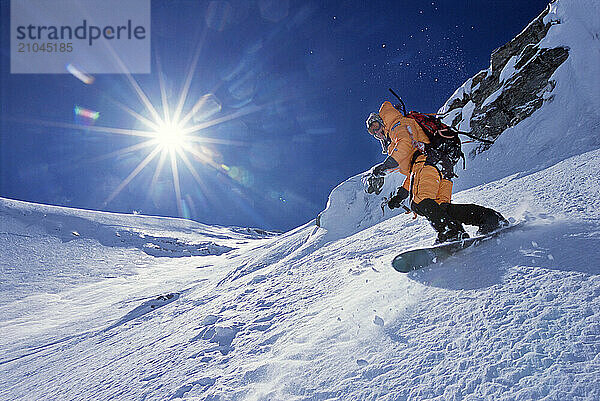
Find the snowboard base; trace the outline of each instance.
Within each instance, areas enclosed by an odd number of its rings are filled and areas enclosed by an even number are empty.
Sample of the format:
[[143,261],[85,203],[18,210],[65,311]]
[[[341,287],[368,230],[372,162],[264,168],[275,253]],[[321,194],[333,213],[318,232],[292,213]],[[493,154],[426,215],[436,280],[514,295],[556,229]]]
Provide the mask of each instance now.
[[392,260],[392,265],[395,270],[402,273],[407,273],[430,265],[444,260],[462,250],[476,244],[494,237],[498,235],[521,225],[522,223],[512,224],[485,235],[472,237],[462,241],[445,243],[425,248],[414,249],[400,253]]

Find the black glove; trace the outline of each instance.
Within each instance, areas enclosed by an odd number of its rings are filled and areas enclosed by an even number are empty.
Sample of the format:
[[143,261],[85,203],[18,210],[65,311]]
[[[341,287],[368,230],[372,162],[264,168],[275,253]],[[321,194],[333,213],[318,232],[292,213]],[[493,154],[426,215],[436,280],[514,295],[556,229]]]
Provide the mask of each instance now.
[[392,209],[397,208],[402,206],[402,202],[409,196],[409,192],[404,187],[400,187],[397,193],[397,194],[390,198],[387,204],[390,209]]
[[382,176],[386,174],[385,171],[388,170],[393,169],[399,166],[397,162],[393,157],[389,156],[384,160],[384,162],[372,168],[372,174],[376,175],[377,176]]
[[370,193],[374,193],[378,195],[380,194],[384,183],[384,177],[382,176],[378,176],[371,174],[366,178],[365,183],[366,187],[365,191],[370,194]]
[[376,166],[375,166],[372,171],[372,174],[375,176],[384,176],[386,168],[387,168],[385,164],[381,164]]

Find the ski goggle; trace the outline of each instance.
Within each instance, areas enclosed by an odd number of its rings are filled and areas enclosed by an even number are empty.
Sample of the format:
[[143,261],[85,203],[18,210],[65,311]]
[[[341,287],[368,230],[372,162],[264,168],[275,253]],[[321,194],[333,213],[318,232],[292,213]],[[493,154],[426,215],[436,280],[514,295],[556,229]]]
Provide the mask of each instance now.
[[382,124],[378,121],[374,121],[369,125],[368,130],[368,132],[372,135],[379,139],[383,139],[384,137],[384,132]]

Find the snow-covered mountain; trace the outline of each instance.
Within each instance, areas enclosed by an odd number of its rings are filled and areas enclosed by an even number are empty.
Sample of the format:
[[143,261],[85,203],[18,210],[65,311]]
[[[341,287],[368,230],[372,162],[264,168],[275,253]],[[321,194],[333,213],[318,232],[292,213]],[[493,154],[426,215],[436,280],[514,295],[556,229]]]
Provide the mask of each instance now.
[[[513,40],[493,52],[489,67],[468,80],[449,98],[439,113],[446,116],[443,121],[461,130],[496,141],[489,149],[479,143],[464,143],[463,150],[467,159],[465,172],[459,162],[454,188],[455,192],[500,179],[515,173],[534,172],[551,166],[562,160],[600,147],[600,5],[597,1],[561,0],[552,3]],[[388,176],[380,198],[360,193],[362,189],[361,174],[341,184],[331,193],[327,207],[321,215],[321,226],[333,231],[352,233],[401,213],[397,211],[382,213],[380,207],[383,197],[390,197],[404,177]],[[335,215],[343,210],[346,218]]]
[[[528,117],[502,132],[490,149],[476,154],[457,183],[468,189],[456,194],[455,201],[485,204],[524,224],[523,228],[469,249],[433,267],[401,276],[389,266],[396,253],[434,240],[434,232],[422,218],[380,211],[381,198],[364,194],[358,175],[334,188],[319,228],[312,222],[284,234],[210,226],[184,220],[112,214],[39,205],[2,199],[0,205],[0,400],[460,400],[599,400],[600,394],[600,192],[599,96],[598,76],[582,79],[599,68],[592,57],[600,52],[600,26],[593,2],[556,0],[542,19],[562,21],[550,26],[539,48],[568,47],[568,56],[548,78],[556,82],[551,94]],[[507,87],[520,71],[516,67],[503,74]],[[382,196],[391,191],[403,177],[390,177]],[[574,121],[566,112],[577,111]]]
[[501,178],[516,172],[533,172],[551,166],[564,159],[600,147],[600,19],[600,3],[595,1],[562,0],[554,2],[513,40],[493,53],[489,69],[482,71],[459,88],[440,110],[441,113],[449,113],[445,120],[461,129],[495,141],[490,149],[475,156],[483,148],[475,144],[467,145],[464,152],[472,155],[467,164],[468,171],[461,174],[456,184],[456,189],[463,189]]

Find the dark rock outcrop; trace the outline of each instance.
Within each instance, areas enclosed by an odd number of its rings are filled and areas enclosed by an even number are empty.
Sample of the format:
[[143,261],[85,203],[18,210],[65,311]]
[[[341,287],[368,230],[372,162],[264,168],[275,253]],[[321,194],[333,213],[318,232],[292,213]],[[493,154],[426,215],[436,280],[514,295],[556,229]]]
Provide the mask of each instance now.
[[[456,127],[460,125],[464,126],[467,121],[473,135],[494,141],[505,129],[513,126],[528,117],[546,101],[551,101],[553,97],[551,93],[556,85],[551,79],[552,74],[568,57],[570,49],[563,47],[543,48],[539,45],[553,25],[560,24],[557,20],[543,22],[550,9],[548,6],[543,12],[512,40],[492,53],[490,68],[480,72],[471,79],[447,101],[441,112],[449,116],[445,121]],[[483,144],[473,151],[477,154],[492,145]]]

